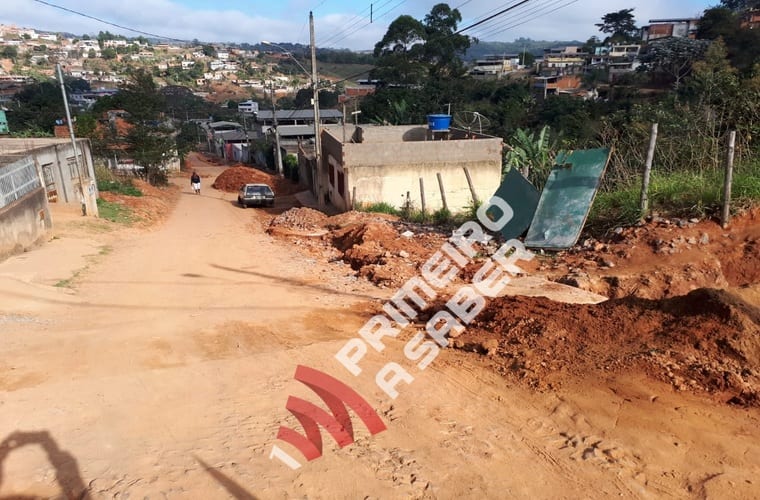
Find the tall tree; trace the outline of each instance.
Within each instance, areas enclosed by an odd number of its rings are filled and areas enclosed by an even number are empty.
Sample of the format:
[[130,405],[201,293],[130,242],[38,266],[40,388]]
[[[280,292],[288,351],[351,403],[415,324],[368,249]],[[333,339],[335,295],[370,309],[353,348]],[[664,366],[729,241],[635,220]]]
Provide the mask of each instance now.
[[402,15],[390,24],[384,37],[375,45],[374,54],[378,60],[376,68],[371,72],[371,77],[391,83],[410,84],[418,84],[425,75],[425,69],[421,62],[424,47],[425,29],[421,22],[408,15]]
[[636,26],[633,13],[634,8],[629,8],[606,14],[602,18],[602,22],[595,24],[601,32],[611,34],[604,42],[615,43],[631,41],[637,38],[638,30]]
[[701,58],[710,42],[703,40],[695,40],[679,37],[671,37],[656,40],[650,43],[645,54],[641,58],[642,64],[651,71],[660,72],[669,76],[674,81],[674,87],[678,89],[682,80],[690,74],[693,64]]
[[430,72],[432,77],[457,77],[463,75],[467,69],[460,58],[470,46],[471,41],[469,36],[455,33],[462,18],[458,9],[451,9],[446,3],[441,3],[434,6],[424,20],[425,37],[424,52],[424,58],[430,66]]
[[172,129],[165,118],[166,104],[165,96],[159,92],[156,84],[150,74],[141,69],[134,72],[128,81],[120,87],[121,102],[124,108],[129,114],[127,120],[130,125],[125,139],[128,153],[132,156],[136,163],[144,168],[142,175],[152,184],[163,184],[167,182],[165,168],[168,163],[177,157],[176,143]]

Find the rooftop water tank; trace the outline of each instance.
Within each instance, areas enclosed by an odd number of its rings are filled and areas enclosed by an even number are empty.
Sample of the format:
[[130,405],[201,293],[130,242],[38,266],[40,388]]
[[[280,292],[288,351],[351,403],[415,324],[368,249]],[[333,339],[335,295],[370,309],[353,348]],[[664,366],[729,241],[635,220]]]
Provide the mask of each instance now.
[[447,132],[449,129],[452,117],[451,115],[445,114],[431,114],[427,116],[428,120],[428,125],[429,129],[433,132]]

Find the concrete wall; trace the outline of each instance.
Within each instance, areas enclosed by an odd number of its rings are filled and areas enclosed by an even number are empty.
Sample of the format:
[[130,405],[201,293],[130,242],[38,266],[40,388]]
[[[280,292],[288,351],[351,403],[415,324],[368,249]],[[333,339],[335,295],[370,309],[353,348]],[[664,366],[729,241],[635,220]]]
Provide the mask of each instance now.
[[40,244],[47,240],[48,233],[52,226],[48,205],[46,190],[42,187],[33,191],[22,198],[0,210],[0,257],[0,261],[14,254],[28,250],[36,244]]
[[43,178],[50,202],[77,205],[81,205],[82,200],[80,194],[80,174],[85,203],[88,215],[98,216],[97,201],[98,194],[94,172],[94,166],[89,139],[77,139],[77,149],[84,161],[79,164],[79,171],[70,163],[74,161],[75,155],[70,139],[39,139],[0,139],[0,152],[14,153],[21,153],[32,156]]
[[[426,132],[426,127],[412,127],[389,127],[387,132],[375,129],[371,137],[374,141],[390,141],[370,143],[365,129],[363,143],[343,143],[337,138],[328,134],[323,134],[323,155],[327,168],[334,169],[334,179],[341,171],[345,177],[344,193],[336,192],[337,186],[328,183],[326,187],[331,191],[330,200],[340,209],[349,210],[354,187],[356,190],[356,203],[386,202],[400,208],[405,204],[407,191],[414,208],[421,209],[421,200],[419,179],[423,178],[426,209],[430,212],[442,208],[443,204],[436,174],[441,173],[448,206],[452,212],[461,211],[473,202],[463,167],[468,169],[479,200],[489,199],[499,186],[501,178],[502,142],[501,138],[483,138],[475,140],[421,141],[399,142],[398,138],[411,133]],[[390,142],[392,136],[397,137],[396,142]]]

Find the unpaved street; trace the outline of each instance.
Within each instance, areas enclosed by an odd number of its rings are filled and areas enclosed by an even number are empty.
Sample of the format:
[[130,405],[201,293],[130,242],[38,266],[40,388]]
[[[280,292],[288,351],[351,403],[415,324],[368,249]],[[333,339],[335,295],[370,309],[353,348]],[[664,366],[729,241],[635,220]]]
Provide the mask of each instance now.
[[[0,498],[74,497],[109,498],[636,498],[753,498],[760,492],[760,415],[756,410],[717,405],[697,396],[673,392],[668,385],[630,378],[570,380],[561,391],[532,392],[528,387],[511,385],[476,357],[446,349],[424,372],[405,362],[415,380],[393,401],[374,384],[375,373],[388,361],[404,362],[403,339],[386,339],[390,348],[366,356],[361,376],[351,376],[333,356],[372,314],[373,307],[394,293],[353,278],[345,267],[312,259],[264,232],[265,213],[256,209],[242,210],[233,203],[235,196],[209,188],[220,167],[206,166],[201,197],[191,194],[189,183],[178,177],[182,193],[174,210],[158,228],[103,232],[70,216],[59,235],[45,247],[0,263]],[[388,429],[374,436],[354,417],[355,443],[340,450],[327,432],[323,432],[324,456],[307,463],[295,448],[275,439],[280,424],[300,429],[285,405],[290,394],[318,403],[317,395],[292,378],[298,364],[314,367],[343,380],[372,403]],[[275,443],[304,465],[295,471],[268,457]]]

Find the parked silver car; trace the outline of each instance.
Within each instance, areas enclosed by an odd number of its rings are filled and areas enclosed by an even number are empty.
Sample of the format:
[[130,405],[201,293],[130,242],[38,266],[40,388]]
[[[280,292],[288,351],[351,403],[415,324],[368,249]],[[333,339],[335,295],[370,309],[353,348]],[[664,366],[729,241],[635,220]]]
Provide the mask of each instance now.
[[266,184],[246,184],[240,187],[237,200],[239,205],[243,208],[250,206],[274,206],[275,194],[270,186]]

